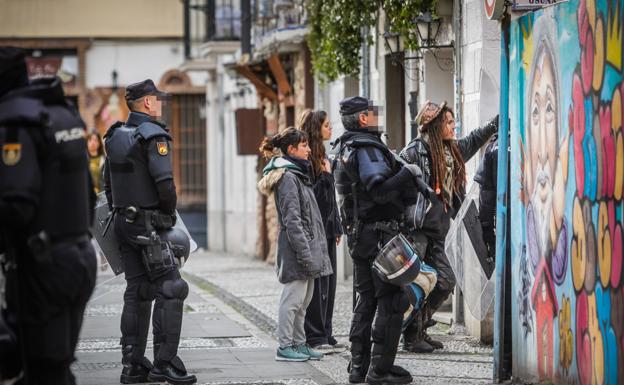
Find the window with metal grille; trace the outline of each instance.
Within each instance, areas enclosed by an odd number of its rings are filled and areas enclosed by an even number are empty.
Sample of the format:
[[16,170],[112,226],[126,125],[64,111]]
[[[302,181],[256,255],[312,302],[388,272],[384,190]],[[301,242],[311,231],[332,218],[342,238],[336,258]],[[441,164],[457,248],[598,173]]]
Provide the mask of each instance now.
[[163,119],[167,124],[173,139],[173,161],[174,175],[178,196],[178,209],[192,209],[205,210],[207,185],[207,172],[205,102],[205,94],[174,94],[171,99],[167,101],[163,109]]

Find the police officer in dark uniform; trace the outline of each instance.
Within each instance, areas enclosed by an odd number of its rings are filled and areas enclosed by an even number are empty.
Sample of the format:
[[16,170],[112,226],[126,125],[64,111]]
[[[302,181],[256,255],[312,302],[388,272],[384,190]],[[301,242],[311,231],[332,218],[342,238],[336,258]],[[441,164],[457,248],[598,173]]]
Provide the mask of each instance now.
[[[105,145],[107,156],[104,168],[104,186],[110,207],[114,213],[114,228],[120,247],[127,285],[124,295],[124,306],[121,319],[123,367],[120,382],[125,383],[140,383],[150,381],[167,381],[174,384],[191,384],[196,382],[196,376],[188,374],[182,361],[177,355],[183,316],[183,302],[189,291],[188,285],[181,277],[165,236],[175,224],[176,195],[172,169],[170,135],[164,124],[157,120],[162,114],[162,101],[167,95],[156,88],[152,80],[148,80],[127,86],[125,98],[131,113],[125,123],[119,122],[110,127],[105,136]],[[152,320],[154,339],[154,365],[144,356],[152,306],[155,301]]]
[[0,146],[2,150],[0,165],[0,234],[3,240],[1,248],[7,256],[4,266],[7,277],[7,309],[2,313],[7,323],[18,337],[19,348],[8,361],[0,361],[0,376],[9,377],[23,371],[22,384],[75,384],[75,378],[70,371],[86,304],[94,288],[96,271],[96,257],[88,236],[94,199],[90,181],[84,124],[75,109],[67,103],[59,78],[40,79],[29,84],[23,52],[16,48],[0,46]]
[[402,384],[412,382],[412,376],[404,369],[394,365],[400,335],[403,315],[410,304],[401,287],[387,283],[372,271],[372,264],[382,245],[399,233],[399,220],[403,213],[407,192],[414,191],[415,181],[421,173],[417,165],[402,166],[381,140],[377,109],[368,99],[361,97],[351,97],[340,102],[340,113],[346,132],[335,142],[339,149],[333,168],[344,227],[347,231],[347,240],[354,267],[354,289],[356,296],[350,333],[351,355],[349,382],[354,383],[367,382],[371,384],[393,383]]
[[488,252],[488,260],[493,266],[495,258],[495,244],[496,240],[495,233],[496,206],[497,182],[498,148],[498,134],[495,134],[490,140],[485,149],[484,155],[474,179],[481,187],[479,195],[479,218],[482,226],[483,240]]

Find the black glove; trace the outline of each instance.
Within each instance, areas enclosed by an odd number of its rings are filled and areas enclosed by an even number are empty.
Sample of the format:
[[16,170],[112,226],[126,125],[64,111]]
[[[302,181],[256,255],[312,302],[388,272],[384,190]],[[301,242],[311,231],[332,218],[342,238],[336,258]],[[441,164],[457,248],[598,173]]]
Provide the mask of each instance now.
[[499,114],[498,114],[490,120],[487,125],[494,125],[498,132],[499,124]]
[[414,164],[407,164],[403,166],[409,170],[412,175],[416,178],[422,178],[422,171],[420,167],[418,165]]

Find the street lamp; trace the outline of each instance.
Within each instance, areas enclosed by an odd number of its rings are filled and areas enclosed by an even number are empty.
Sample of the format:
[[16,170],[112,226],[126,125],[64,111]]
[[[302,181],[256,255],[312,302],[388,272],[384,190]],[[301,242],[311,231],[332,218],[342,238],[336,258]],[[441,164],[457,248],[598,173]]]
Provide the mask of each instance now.
[[404,57],[403,50],[404,52],[403,44],[403,40],[399,33],[385,31],[383,35],[385,42],[387,48],[390,53],[391,61],[394,63],[398,63],[401,61],[421,59],[423,57],[421,56]]
[[[425,49],[431,50],[441,48],[452,48],[454,44],[439,45],[435,43],[441,26],[441,18],[433,18],[430,12],[425,12],[419,16],[414,20],[420,41],[420,45],[417,51]],[[383,35],[386,45],[390,53],[391,58],[393,62],[396,62],[409,60],[422,59],[422,55],[409,57],[403,57],[403,52],[404,50],[402,45],[403,41],[399,33],[386,31]]]
[[426,48],[439,48],[435,44],[436,39],[440,28],[441,20],[440,18],[433,18],[430,12],[426,12],[418,16],[415,20],[417,26],[417,30],[422,46]]
[[118,88],[118,81],[117,83],[118,77],[118,72],[115,70],[113,70],[111,74],[112,82],[112,88],[113,92],[116,92]]

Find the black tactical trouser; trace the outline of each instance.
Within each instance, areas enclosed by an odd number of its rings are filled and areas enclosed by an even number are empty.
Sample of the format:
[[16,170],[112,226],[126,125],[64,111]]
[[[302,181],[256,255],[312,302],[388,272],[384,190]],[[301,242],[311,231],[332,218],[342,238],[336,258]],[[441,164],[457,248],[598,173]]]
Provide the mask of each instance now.
[[456,278],[444,250],[444,240],[434,239],[428,239],[427,250],[423,261],[437,270],[437,283],[427,299],[427,309],[430,314],[435,313],[448,297],[453,293],[456,283]]
[[323,277],[316,278],[314,281],[314,292],[310,303],[306,311],[305,322],[304,326],[305,330],[307,343],[312,346],[316,346],[324,344],[335,344],[336,342],[332,334],[333,313],[336,290],[336,243],[335,238],[328,238],[327,241],[329,258],[332,266],[333,274]]
[[413,325],[405,325],[406,327],[404,338],[414,342],[423,338],[423,326],[439,308],[453,292],[456,284],[456,278],[449,261],[444,251],[444,240],[431,238],[421,233],[411,234],[411,238],[418,254],[424,256],[423,261],[428,265],[434,268],[437,273],[437,280],[436,285],[431,292],[422,308],[412,314]]
[[70,369],[82,324],[85,307],[94,289],[96,276],[96,257],[90,241],[85,236],[75,242],[60,243],[51,247],[49,255],[49,262],[35,262],[28,253],[20,253],[17,271],[12,271],[7,278],[8,319],[13,329],[17,332],[25,360],[21,365],[26,369],[25,376],[19,383],[29,385],[74,385],[76,381]]
[[[123,358],[123,363],[141,363],[145,353],[151,314],[154,339],[154,362],[171,362],[177,355],[182,323],[183,311],[183,302],[188,294],[188,285],[181,277],[177,267],[173,267],[161,275],[150,279],[148,272],[143,262],[142,247],[135,242],[136,236],[146,234],[145,226],[135,223],[128,223],[123,215],[115,215],[115,229],[120,245],[121,254],[125,272],[126,286],[120,327],[122,335],[121,341]],[[154,306],[152,313],[152,302]]]
[[383,242],[389,241],[391,235],[381,235],[370,227],[365,225],[356,245],[350,248],[354,266],[354,291],[356,295],[352,321],[349,338],[351,345],[352,358],[351,363],[352,367],[359,368],[361,373],[366,373],[368,365],[378,374],[383,375],[389,372],[394,363],[400,337],[403,316],[409,305],[407,298],[400,287],[385,282],[372,271],[372,263]]

